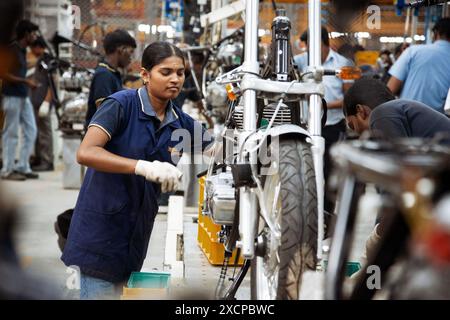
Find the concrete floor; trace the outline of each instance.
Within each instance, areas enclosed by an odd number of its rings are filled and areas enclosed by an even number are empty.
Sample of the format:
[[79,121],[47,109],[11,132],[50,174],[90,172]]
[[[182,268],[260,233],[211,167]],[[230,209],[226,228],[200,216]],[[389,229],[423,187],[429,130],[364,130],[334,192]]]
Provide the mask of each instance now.
[[[58,214],[66,210],[74,207],[78,194],[78,190],[68,190],[62,188],[62,169],[60,165],[56,171],[40,173],[40,178],[36,180],[28,180],[24,182],[6,181],[1,181],[1,188],[8,199],[12,199],[19,205],[19,218],[16,228],[15,241],[16,249],[24,267],[28,271],[34,276],[52,284],[60,290],[66,300],[78,297],[76,290],[66,290],[66,281],[70,275],[60,259],[61,252],[57,244],[57,236],[54,230],[54,223]],[[191,208],[190,213],[184,214],[185,271],[186,279],[181,283],[174,284],[174,294],[191,297],[198,296],[206,299],[212,298],[221,268],[211,266],[197,244],[197,224],[193,220],[196,215]],[[167,213],[159,213],[156,218],[147,256],[141,271],[164,271],[164,247],[167,224]],[[248,281],[244,281],[243,289],[247,285]]]
[[[66,282],[69,276],[66,266],[60,261],[60,251],[57,244],[57,237],[53,228],[57,215],[74,206],[78,195],[78,190],[65,190],[62,186],[62,168],[60,164],[56,171],[41,173],[39,179],[22,182],[1,181],[1,189],[8,198],[16,199],[20,209],[20,216],[15,237],[16,248],[25,269],[37,277],[51,282],[60,290],[64,299],[77,299],[78,290],[66,290]],[[184,214],[185,270],[186,280],[173,285],[174,297],[202,298],[207,299],[212,298],[220,272],[221,268],[211,266],[197,244],[197,224],[193,221],[196,214],[191,211]],[[167,220],[167,214],[158,214],[155,223],[147,257],[142,271],[164,270],[163,262]],[[374,219],[370,215],[370,209],[366,211],[359,223],[355,243],[355,248],[351,260],[356,261],[363,250],[365,239],[372,229]],[[305,276],[302,297],[309,299],[316,299],[321,297],[321,288],[317,285],[322,279],[315,274]],[[247,276],[237,294],[238,299],[250,299],[249,276]]]

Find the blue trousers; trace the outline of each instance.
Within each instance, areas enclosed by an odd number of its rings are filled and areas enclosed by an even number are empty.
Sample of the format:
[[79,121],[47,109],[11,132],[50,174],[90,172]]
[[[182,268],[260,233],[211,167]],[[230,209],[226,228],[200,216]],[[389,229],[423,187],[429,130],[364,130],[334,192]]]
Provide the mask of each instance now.
[[[5,115],[5,121],[2,135],[3,159],[3,167],[1,173],[2,176],[6,176],[13,171],[18,171],[23,173],[27,173],[31,172],[29,161],[30,156],[33,150],[37,134],[37,128],[32,104],[28,97],[3,96],[3,108]],[[16,149],[18,144],[19,128],[21,128],[23,133],[23,143],[19,155],[19,160],[17,164],[15,164]]]
[[100,279],[88,276],[82,273],[81,272],[80,281],[80,300],[114,300],[120,298],[120,289],[122,288],[121,284],[114,283],[110,282]]

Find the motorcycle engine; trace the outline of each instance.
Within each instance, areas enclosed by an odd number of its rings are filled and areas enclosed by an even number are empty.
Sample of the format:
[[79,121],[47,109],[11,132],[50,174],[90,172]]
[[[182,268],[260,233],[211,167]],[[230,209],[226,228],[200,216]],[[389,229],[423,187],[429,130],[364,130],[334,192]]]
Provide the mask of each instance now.
[[59,129],[64,133],[69,134],[81,134],[84,130],[84,125],[87,109],[88,97],[87,93],[82,93],[68,92],[65,97],[65,101],[63,104],[63,110],[60,121],[59,125]]
[[212,116],[216,118],[217,123],[224,123],[227,114],[228,108],[227,92],[224,86],[217,84],[214,80],[207,85],[206,92],[207,92],[206,99],[207,104]]
[[206,100],[208,104],[215,108],[220,107],[226,107],[227,103],[227,93],[225,87],[213,81],[208,85],[206,90],[207,92]]
[[[276,116],[273,125],[274,127],[279,125],[292,123],[291,112],[289,108],[286,104],[282,103]],[[234,122],[237,129],[242,130],[243,128],[243,118],[244,110],[243,99],[239,103],[235,108],[233,115]],[[274,102],[266,105],[262,111],[263,112],[262,119],[269,123],[275,113],[276,109],[278,103]]]
[[91,76],[85,72],[75,71],[70,70],[64,72],[60,78],[60,89],[70,92],[82,92],[84,88],[90,88]]
[[221,44],[218,50],[217,54],[217,58],[220,63],[225,67],[238,66],[242,63],[243,49],[243,44],[239,42],[226,42]]
[[231,172],[221,172],[217,174],[206,178],[205,185],[206,196],[205,198],[214,223],[224,225],[232,225],[234,217],[236,203],[235,194],[235,189],[233,186],[233,178]]
[[59,128],[64,134],[73,135],[82,135],[85,129],[85,119],[88,106],[88,95],[93,73],[87,70],[82,71],[75,68],[71,69],[65,71],[59,80],[63,100],[61,104],[61,109],[59,123]]

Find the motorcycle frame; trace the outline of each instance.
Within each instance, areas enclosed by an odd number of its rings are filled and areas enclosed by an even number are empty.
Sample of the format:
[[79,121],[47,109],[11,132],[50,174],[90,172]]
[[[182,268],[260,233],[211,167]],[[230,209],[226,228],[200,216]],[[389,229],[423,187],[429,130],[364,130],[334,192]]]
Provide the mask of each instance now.
[[[324,139],[321,135],[321,100],[324,94],[321,74],[313,72],[316,77],[311,77],[305,82],[290,83],[260,79],[257,75],[259,74],[258,49],[258,28],[259,0],[246,0],[245,13],[245,19],[244,64],[238,68],[217,78],[217,82],[221,83],[232,82],[240,82],[244,100],[243,129],[238,136],[239,149],[243,148],[242,156],[238,159],[238,163],[248,163],[256,169],[257,161],[257,151],[255,151],[256,142],[251,140],[247,141],[248,136],[257,131],[257,109],[256,96],[259,91],[283,94],[309,95],[309,108],[308,131],[303,136],[311,138],[313,159],[316,178],[318,206],[318,246],[317,255],[319,262],[322,257],[322,241],[324,234],[324,215],[323,211],[324,199],[323,157],[325,146]],[[239,188],[239,206],[240,220],[239,225],[240,241],[235,245],[240,248],[242,256],[246,259],[253,259],[255,255],[255,240],[258,227],[258,203],[257,196],[248,186]],[[309,14],[309,32],[310,36],[309,55],[309,69],[314,70],[320,69],[321,61],[321,24],[320,15],[321,5],[320,0],[309,0],[308,8]],[[242,79],[237,78],[237,74],[243,74]]]
[[[417,157],[412,161],[404,161],[408,156],[403,154],[396,162],[392,156],[385,157],[385,150],[378,155],[372,151],[367,151],[358,141],[358,146],[349,142],[342,142],[331,148],[331,154],[336,166],[336,173],[342,183],[339,184],[338,197],[337,219],[325,277],[324,296],[325,300],[340,300],[344,299],[357,300],[367,300],[372,299],[376,291],[367,287],[367,280],[371,275],[366,268],[372,265],[378,266],[382,275],[386,275],[389,269],[405,251],[407,241],[414,232],[412,220],[420,218],[419,226],[423,227],[426,220],[426,214],[417,207],[408,208],[402,204],[402,198],[406,192],[411,192],[412,182],[416,183],[423,178],[432,179],[446,166],[450,157],[448,153],[444,156],[432,157],[431,155],[419,161]],[[392,200],[391,204],[384,203],[380,208],[383,213],[384,225],[384,232],[372,256],[367,257],[368,261],[362,268],[362,274],[356,279],[352,291],[344,290],[344,284],[346,269],[346,263],[349,258],[355,233],[355,225],[359,214],[358,205],[363,189],[366,184],[371,184],[381,188]],[[430,196],[415,193],[416,203],[428,203]],[[367,141],[367,147],[372,142]],[[423,145],[427,145],[424,141]]]

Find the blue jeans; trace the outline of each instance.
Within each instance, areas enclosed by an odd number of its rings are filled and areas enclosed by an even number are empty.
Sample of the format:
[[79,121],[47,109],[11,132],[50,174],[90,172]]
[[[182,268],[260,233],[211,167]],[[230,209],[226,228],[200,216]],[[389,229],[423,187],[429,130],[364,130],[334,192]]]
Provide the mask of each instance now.
[[117,284],[100,279],[88,276],[82,273],[81,272],[80,281],[80,300],[111,300],[119,298],[119,285]]
[[[3,156],[3,167],[0,175],[5,176],[15,170],[23,173],[27,173],[31,172],[29,161],[30,156],[33,150],[37,134],[37,128],[32,104],[28,97],[3,96],[3,108],[5,115],[5,121],[2,136]],[[18,144],[19,131],[19,127],[22,127],[23,137],[23,143],[21,148],[17,165],[15,163],[16,148]]]

